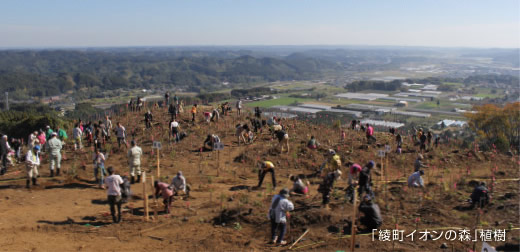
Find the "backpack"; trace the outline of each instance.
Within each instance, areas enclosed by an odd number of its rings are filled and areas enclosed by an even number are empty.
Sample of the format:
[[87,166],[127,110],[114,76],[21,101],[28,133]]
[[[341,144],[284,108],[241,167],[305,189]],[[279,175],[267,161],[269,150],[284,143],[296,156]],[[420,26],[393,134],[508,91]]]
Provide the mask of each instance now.
[[122,177],[123,181],[123,184],[120,185],[121,189],[122,203],[127,203],[129,198],[130,198],[131,194],[130,185],[130,181],[129,183],[128,177],[124,176]]
[[281,197],[278,197],[273,203],[271,208],[269,210],[269,218],[270,220],[274,220],[276,219],[275,214],[275,210],[279,203],[281,199]]

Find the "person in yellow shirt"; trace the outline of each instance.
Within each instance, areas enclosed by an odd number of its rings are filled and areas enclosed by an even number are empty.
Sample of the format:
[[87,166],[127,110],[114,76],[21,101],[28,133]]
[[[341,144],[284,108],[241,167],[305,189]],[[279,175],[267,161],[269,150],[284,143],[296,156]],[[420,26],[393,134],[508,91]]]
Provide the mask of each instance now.
[[276,181],[274,168],[275,168],[274,164],[270,161],[264,161],[259,164],[260,168],[259,173],[259,182],[257,187],[260,188],[263,182],[265,175],[269,172],[271,173],[272,177],[272,182],[273,190],[275,189],[276,185]]
[[342,162],[340,156],[336,154],[336,153],[333,149],[329,149],[328,152],[328,159],[321,165],[320,170],[320,174],[323,176],[329,172],[334,172],[332,171],[340,170]]
[[191,109],[192,118],[192,122],[195,122],[195,116],[197,112],[197,103],[196,105],[195,103]]

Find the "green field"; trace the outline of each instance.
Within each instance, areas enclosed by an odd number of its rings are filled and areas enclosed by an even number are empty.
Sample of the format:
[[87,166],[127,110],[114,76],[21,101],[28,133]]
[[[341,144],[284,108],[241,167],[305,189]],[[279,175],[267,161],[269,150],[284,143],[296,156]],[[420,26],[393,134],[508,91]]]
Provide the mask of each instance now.
[[314,101],[314,99],[299,98],[285,97],[280,97],[282,98],[266,100],[247,103],[244,105],[251,107],[259,107],[266,108],[278,105],[282,105],[287,106],[285,105],[290,105],[296,102],[299,103],[310,101]]
[[476,89],[478,93],[475,95],[473,96],[477,97],[481,97],[484,98],[488,97],[491,98],[495,98],[499,97],[504,96],[503,90],[499,89],[496,90],[496,93],[493,94],[491,88],[478,88]]
[[457,87],[458,88],[463,86],[465,84],[458,82],[443,82],[443,84]]

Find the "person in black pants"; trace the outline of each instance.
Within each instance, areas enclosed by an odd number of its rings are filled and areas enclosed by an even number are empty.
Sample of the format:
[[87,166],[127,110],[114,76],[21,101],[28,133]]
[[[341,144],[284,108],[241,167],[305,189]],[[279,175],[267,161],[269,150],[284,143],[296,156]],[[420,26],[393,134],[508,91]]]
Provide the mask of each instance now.
[[340,170],[336,170],[336,171],[328,173],[321,184],[320,185],[318,189],[318,192],[322,193],[322,203],[325,209],[331,209],[329,208],[330,198],[330,194],[333,188],[334,183],[341,175],[342,174]]
[[366,195],[370,195],[373,199],[374,195],[374,194],[371,188],[372,181],[371,180],[371,169],[375,166],[375,162],[374,161],[370,161],[363,167],[360,173],[358,183],[358,195],[361,197],[363,193],[366,193]]
[[177,119],[176,116],[177,118],[177,108],[175,104],[173,103],[169,105],[168,111],[171,117],[171,121],[173,121]]
[[259,188],[262,184],[265,176],[268,172],[270,172],[272,176],[272,182],[273,190],[276,186],[276,181],[274,168],[275,168],[273,163],[269,161],[265,161],[260,164],[259,177],[259,182],[257,187]]
[[[105,180],[105,184],[107,188],[107,196],[110,207],[111,214],[114,222],[119,223],[122,217],[121,212],[122,199],[121,192],[121,186],[124,182],[120,175],[114,174],[114,171],[112,167],[107,168],[109,175]],[[116,205],[117,206],[118,216],[116,219],[115,210]]]
[[470,197],[471,201],[471,208],[473,208],[476,206],[480,208],[484,207],[485,205],[489,203],[489,200],[488,189],[485,182],[481,182],[478,186],[476,186]]
[[255,117],[260,119],[261,117],[262,112],[259,107],[255,107],[254,112],[255,110]]

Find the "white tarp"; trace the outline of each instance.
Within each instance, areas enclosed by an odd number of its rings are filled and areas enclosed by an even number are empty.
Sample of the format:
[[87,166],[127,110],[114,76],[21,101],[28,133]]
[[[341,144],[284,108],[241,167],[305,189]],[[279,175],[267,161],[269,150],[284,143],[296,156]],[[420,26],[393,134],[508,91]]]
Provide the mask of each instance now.
[[464,121],[458,121],[446,119],[443,120],[437,123],[437,125],[442,125],[443,121],[446,127],[454,126],[458,127],[462,127],[466,125],[468,123]]

